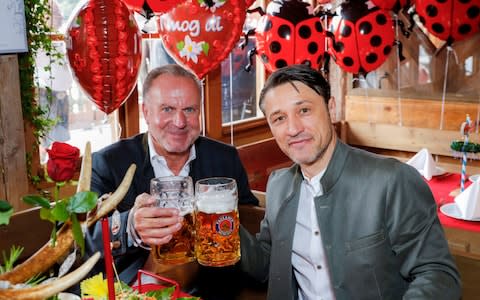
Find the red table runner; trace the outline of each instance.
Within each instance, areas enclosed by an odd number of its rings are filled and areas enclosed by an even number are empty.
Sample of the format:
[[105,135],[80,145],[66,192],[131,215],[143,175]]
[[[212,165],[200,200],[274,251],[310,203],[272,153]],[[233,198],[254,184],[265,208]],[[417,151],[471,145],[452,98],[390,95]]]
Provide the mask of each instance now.
[[[446,203],[454,202],[454,198],[448,194],[454,190],[460,188],[461,175],[457,173],[448,173],[440,176],[434,177],[429,181],[426,181],[430,188],[433,194],[438,207]],[[438,214],[441,224],[447,227],[457,228],[470,231],[480,232],[480,222],[476,221],[468,221],[456,219],[445,215],[438,209]],[[465,185],[466,189],[471,183],[467,178]]]

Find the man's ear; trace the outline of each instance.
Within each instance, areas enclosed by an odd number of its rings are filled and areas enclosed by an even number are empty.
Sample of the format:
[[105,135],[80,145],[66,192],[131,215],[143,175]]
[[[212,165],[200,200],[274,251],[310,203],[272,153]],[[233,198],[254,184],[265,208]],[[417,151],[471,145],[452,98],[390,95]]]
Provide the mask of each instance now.
[[328,103],[328,107],[330,118],[332,123],[336,122],[336,106],[335,99],[333,96],[329,99]]

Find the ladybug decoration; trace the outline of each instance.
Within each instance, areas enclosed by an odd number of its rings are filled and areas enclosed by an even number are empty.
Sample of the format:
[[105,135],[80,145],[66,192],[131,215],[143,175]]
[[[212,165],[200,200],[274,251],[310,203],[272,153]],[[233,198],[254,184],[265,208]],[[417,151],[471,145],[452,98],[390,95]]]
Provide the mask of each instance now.
[[442,40],[447,41],[447,45],[451,45],[455,41],[459,41],[471,36],[480,30],[480,0],[424,0],[415,2],[416,12],[419,17],[420,21],[430,33]]
[[402,8],[406,8],[410,6],[411,5],[410,0],[371,0],[375,5],[382,9],[386,10],[390,10],[394,12],[394,13],[398,13]]
[[312,11],[310,4],[297,0],[274,0],[268,4],[266,14],[259,8],[247,12],[257,12],[262,15],[256,28],[250,31],[246,34],[245,41],[248,42],[248,36],[255,32],[256,42],[256,47],[251,49],[249,52],[250,63],[244,68],[249,71],[251,67],[251,60],[254,54],[259,55],[267,70],[272,72],[279,68],[289,65],[296,64],[306,64],[317,70],[325,57],[326,52],[325,48],[326,30],[323,28],[320,17],[309,12]]
[[388,12],[373,5],[370,1],[352,0],[347,0],[340,5],[337,9],[336,14],[331,21],[331,39],[329,39],[329,47],[328,51],[333,60],[344,70],[351,73],[366,73],[379,67],[387,58],[391,51],[394,44],[394,33],[393,22]]

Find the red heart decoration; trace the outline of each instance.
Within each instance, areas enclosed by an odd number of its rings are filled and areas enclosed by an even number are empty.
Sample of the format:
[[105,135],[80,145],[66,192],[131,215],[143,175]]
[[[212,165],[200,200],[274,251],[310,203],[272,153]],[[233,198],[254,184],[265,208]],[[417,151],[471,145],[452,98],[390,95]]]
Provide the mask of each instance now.
[[213,0],[213,7],[206,6],[206,2],[199,0],[189,0],[176,7],[168,13],[161,15],[159,19],[159,26],[165,48],[177,63],[189,69],[201,78],[211,70],[217,67],[227,56],[234,47],[239,38],[242,33],[242,27],[245,19],[246,9],[244,0]]
[[141,35],[134,19],[126,5],[121,0],[89,0],[79,11],[69,26],[67,33],[67,52],[69,63],[78,82],[82,88],[90,97],[99,109],[109,114],[119,107],[128,97],[135,85],[141,61]]

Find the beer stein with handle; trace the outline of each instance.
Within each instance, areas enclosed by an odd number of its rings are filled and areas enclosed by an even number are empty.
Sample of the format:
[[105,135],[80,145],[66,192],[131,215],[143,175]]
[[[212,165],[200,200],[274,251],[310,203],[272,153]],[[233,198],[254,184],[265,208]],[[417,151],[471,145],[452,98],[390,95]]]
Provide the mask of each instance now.
[[231,178],[221,177],[214,177],[200,180],[196,182],[195,187],[196,200],[195,205],[196,232],[195,237],[195,252],[197,260],[201,265],[210,266],[225,266],[235,264],[240,258],[239,218],[237,205],[238,199],[237,185],[235,180]]
[[188,176],[168,176],[151,179],[150,190],[151,195],[157,199],[155,206],[167,208],[176,208],[180,210],[180,215],[183,216],[183,223],[181,229],[175,233],[170,241],[164,245],[156,246],[152,246],[152,256],[157,263],[164,264],[181,264],[193,261],[195,260],[194,245],[194,195],[192,178]]

